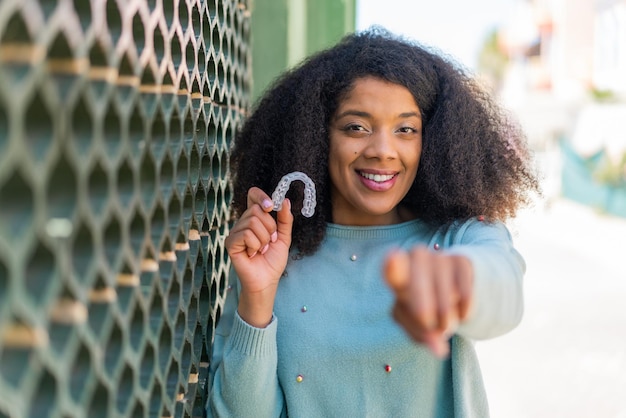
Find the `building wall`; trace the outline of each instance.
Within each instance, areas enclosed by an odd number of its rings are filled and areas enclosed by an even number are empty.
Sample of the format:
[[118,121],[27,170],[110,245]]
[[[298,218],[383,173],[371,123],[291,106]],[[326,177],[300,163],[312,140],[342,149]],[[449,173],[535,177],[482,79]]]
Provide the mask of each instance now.
[[229,152],[235,133],[251,106],[254,86],[258,93],[274,76],[310,52],[332,43],[353,25],[354,2],[287,0],[73,0],[64,1],[4,0],[0,3],[0,418],[43,417],[203,417],[206,398],[208,368],[213,334],[227,293],[228,259],[223,240],[229,231],[231,189],[228,166]]

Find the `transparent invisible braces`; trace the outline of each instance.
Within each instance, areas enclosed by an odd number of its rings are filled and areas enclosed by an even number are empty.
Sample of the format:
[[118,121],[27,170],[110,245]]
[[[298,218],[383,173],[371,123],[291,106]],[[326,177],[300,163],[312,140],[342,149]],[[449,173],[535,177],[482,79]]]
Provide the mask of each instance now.
[[299,180],[305,184],[303,206],[301,212],[305,217],[312,217],[315,211],[316,199],[315,183],[305,174],[297,171],[285,175],[281,179],[272,195],[272,200],[274,204],[274,210],[278,211],[281,210],[283,201],[292,181]]

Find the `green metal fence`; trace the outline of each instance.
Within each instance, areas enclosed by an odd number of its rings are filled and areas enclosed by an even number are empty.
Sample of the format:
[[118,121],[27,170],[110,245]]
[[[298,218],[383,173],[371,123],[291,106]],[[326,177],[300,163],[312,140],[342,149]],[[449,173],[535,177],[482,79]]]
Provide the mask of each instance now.
[[0,5],[0,417],[202,417],[209,352],[215,323],[220,314],[228,265],[222,239],[228,231],[228,203],[230,199],[228,145],[250,102],[250,12],[247,0],[1,0]]

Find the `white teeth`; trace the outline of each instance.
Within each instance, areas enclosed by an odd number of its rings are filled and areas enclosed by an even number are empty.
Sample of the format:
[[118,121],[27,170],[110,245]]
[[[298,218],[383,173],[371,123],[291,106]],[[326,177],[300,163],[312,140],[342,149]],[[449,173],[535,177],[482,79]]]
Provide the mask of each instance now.
[[385,175],[373,174],[361,172],[360,175],[370,180],[372,180],[376,182],[384,182],[389,180],[393,178],[395,176],[393,175]]

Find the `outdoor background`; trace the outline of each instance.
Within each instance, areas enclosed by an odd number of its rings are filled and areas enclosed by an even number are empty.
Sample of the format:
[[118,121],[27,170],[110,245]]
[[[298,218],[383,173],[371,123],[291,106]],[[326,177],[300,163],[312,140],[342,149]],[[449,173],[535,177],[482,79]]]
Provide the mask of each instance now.
[[626,151],[626,0],[103,0],[0,0],[0,418],[203,417],[206,398],[207,376],[214,329],[222,310],[230,264],[223,244],[230,227],[229,149],[236,131],[270,81],[309,54],[336,42],[347,32],[377,24],[448,54],[496,95],[526,129],[544,192],[509,225],[527,263],[525,320],[507,336],[476,343],[494,418],[626,417]]

